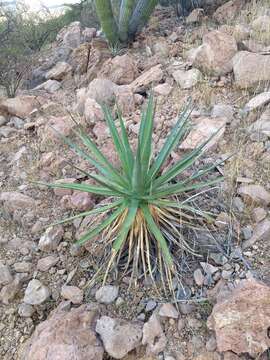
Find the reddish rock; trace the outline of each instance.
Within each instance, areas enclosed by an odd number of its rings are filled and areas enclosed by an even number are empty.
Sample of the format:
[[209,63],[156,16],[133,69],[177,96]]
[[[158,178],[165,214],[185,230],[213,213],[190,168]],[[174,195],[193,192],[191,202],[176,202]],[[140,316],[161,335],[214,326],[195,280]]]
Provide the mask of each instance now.
[[142,344],[147,346],[146,347],[147,354],[151,354],[156,355],[163,351],[165,351],[164,350],[166,346],[167,340],[160,322],[158,316],[155,314],[153,314],[148,321],[144,324],[143,331],[143,335]]
[[47,79],[58,80],[60,81],[64,79],[67,75],[71,73],[72,69],[72,67],[68,64],[64,62],[58,62],[46,75],[46,77]]
[[39,102],[37,101],[37,97],[33,96],[17,96],[19,97],[12,98],[8,98],[1,101],[0,102],[0,115],[8,115],[15,116],[21,118],[26,118],[35,108],[39,106]]
[[[56,188],[53,190],[56,196],[60,196],[71,195],[73,192],[74,191],[70,189],[66,189]],[[76,179],[74,178],[66,178],[62,179],[59,179],[55,181],[55,184],[62,183],[66,183],[71,184],[76,182]]]
[[129,115],[134,113],[135,109],[135,100],[134,95],[130,87],[126,85],[122,85],[124,86],[119,86],[115,91],[116,101],[121,111],[124,116]]
[[86,125],[91,124],[95,124],[100,121],[104,121],[104,114],[101,107],[94,99],[88,98],[87,98],[84,105],[84,114],[86,122]]
[[19,209],[29,209],[35,207],[35,200],[28,196],[20,193],[18,192],[4,192],[0,193],[0,202],[3,202],[4,204],[5,209],[9,211],[9,212],[13,212]]
[[245,2],[244,0],[230,0],[232,1],[228,1],[217,9],[213,15],[213,17],[217,22],[222,23],[228,23],[228,21],[232,21],[239,13]]
[[237,354],[248,353],[252,356],[262,353],[270,347],[270,339],[268,335],[270,320],[270,287],[253,279],[243,281],[232,291],[231,295],[218,301],[214,307],[212,313],[207,322],[209,328],[215,331],[218,351],[223,352],[228,351],[232,351]]
[[81,304],[83,301],[83,291],[77,287],[76,286],[72,286],[64,285],[61,290],[61,296],[65,299],[69,300],[74,304]]
[[266,242],[269,238],[270,234],[270,220],[268,219],[266,219],[258,223],[254,229],[253,234],[251,238],[243,242],[242,248],[245,249],[246,249],[254,245],[257,241],[261,241],[265,240]]
[[70,198],[71,205],[72,207],[81,211],[85,211],[91,209],[94,205],[94,203],[92,197],[90,193],[75,191],[73,195]]
[[113,58],[108,60],[103,64],[102,69],[98,75],[98,77],[103,77],[109,79],[116,84],[121,85],[126,85],[131,83],[135,79],[137,75],[137,71],[136,64],[133,58],[128,54],[126,54],[121,56],[117,56]]
[[133,92],[138,92],[145,91],[150,88],[153,84],[158,83],[160,82],[163,77],[163,71],[160,64],[157,65],[152,67],[137,78],[130,84],[130,86]]
[[35,331],[24,347],[20,352],[19,360],[102,360],[104,351],[101,342],[97,337],[94,330],[96,322],[97,315],[96,311],[92,311],[89,305],[84,305],[68,312],[59,310],[53,312],[49,319],[43,322],[36,327]]
[[217,30],[214,30],[204,35],[203,40],[203,44],[198,48],[193,50],[190,54],[190,59],[194,65],[206,73],[212,74],[218,76],[224,75],[232,71],[233,65],[232,60],[237,51],[237,43],[233,37]]

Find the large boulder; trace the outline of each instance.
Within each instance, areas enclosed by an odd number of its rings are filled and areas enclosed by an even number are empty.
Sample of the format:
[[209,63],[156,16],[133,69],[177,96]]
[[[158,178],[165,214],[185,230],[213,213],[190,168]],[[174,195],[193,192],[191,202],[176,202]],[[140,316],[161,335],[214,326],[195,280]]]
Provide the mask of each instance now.
[[253,53],[246,51],[240,51],[234,56],[233,61],[233,68],[235,80],[236,85],[241,88],[253,88],[259,86],[263,86],[269,83],[270,79],[270,55],[264,55]]
[[129,84],[135,79],[137,75],[137,71],[136,64],[133,58],[130,55],[126,54],[124,55],[115,57],[106,61],[103,65],[98,75],[99,77],[103,77],[109,79],[113,82],[119,85],[124,85]]
[[63,28],[58,34],[56,40],[64,46],[72,48],[76,48],[81,44],[81,40],[82,30],[80,22],[76,21]]
[[223,352],[228,351],[232,351],[237,354],[248,353],[253,357],[264,352],[270,347],[269,329],[270,319],[270,287],[253,279],[242,281],[227,297],[217,302],[213,309],[212,313],[207,322],[209,328],[215,331],[218,351]]
[[35,108],[39,106],[39,103],[36,96],[19,96],[18,97],[12,98],[8,98],[1,101],[0,102],[0,115],[8,115],[15,116],[21,118],[26,118]]
[[225,3],[218,8],[213,15],[213,17],[217,22],[222,23],[228,23],[228,21],[232,21],[239,13],[241,9],[245,3],[244,0],[230,0]]
[[68,312],[61,310],[56,310],[48,319],[37,326],[32,336],[21,351],[18,360],[102,360],[104,351],[101,343],[94,332],[97,316],[97,312],[92,310],[87,304]]
[[233,66],[232,64],[232,60],[237,51],[237,43],[233,37],[223,32],[215,30],[204,35],[203,40],[203,44],[199,47],[190,51],[188,56],[193,65],[201,70],[207,74],[219,76],[226,74],[232,71]]

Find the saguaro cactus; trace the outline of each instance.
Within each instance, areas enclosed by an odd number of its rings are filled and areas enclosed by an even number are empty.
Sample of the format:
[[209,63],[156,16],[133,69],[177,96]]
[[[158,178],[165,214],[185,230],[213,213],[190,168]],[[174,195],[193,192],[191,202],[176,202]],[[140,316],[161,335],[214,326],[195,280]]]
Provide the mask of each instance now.
[[125,43],[130,39],[133,39],[137,32],[139,32],[147,22],[156,5],[158,2],[158,0],[121,0],[120,7],[120,11],[119,18],[115,19],[113,15],[113,11],[112,4],[111,0],[95,0],[96,7],[98,16],[103,30],[110,44],[114,45],[120,42]]

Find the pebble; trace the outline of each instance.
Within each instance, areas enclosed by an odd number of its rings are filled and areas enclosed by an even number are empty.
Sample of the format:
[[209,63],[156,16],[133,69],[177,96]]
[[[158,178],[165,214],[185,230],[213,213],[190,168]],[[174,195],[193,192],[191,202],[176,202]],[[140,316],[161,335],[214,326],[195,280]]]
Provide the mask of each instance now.
[[254,208],[252,212],[252,216],[255,222],[257,223],[263,220],[264,220],[267,215],[267,213],[265,209],[261,208]]
[[41,237],[39,241],[39,247],[42,251],[49,252],[57,249],[58,246],[63,237],[64,233],[64,231],[63,227],[58,225],[58,226],[53,227],[49,227]]
[[178,319],[179,315],[179,313],[173,305],[169,303],[162,304],[159,310],[159,314],[161,317],[165,317],[169,318]]
[[147,312],[151,312],[152,311],[156,308],[157,304],[154,300],[149,300],[146,305],[145,307],[145,311]]
[[23,303],[19,305],[18,310],[18,314],[22,317],[31,317],[35,311],[34,307],[32,305],[24,303]]
[[193,272],[195,273],[193,274],[196,285],[201,286],[204,284],[204,276],[201,270],[202,269],[197,269]]
[[63,287],[62,286],[61,295],[64,299],[69,300],[74,304],[81,304],[83,301],[83,290],[82,290],[75,286],[71,286],[65,285]]
[[186,325],[186,323],[185,319],[181,318],[179,318],[177,326],[178,331],[180,334],[185,327]]
[[52,268],[52,267],[56,265],[59,260],[59,257],[51,255],[52,256],[43,257],[45,258],[39,259],[39,260],[37,264],[37,270],[44,272],[46,272]]
[[179,306],[180,311],[183,315],[187,315],[192,313],[192,312],[196,310],[196,308],[194,304],[190,303],[180,303]]
[[224,265],[229,260],[227,260],[226,256],[222,255],[224,254],[218,253],[210,253],[209,257],[218,265]]
[[1,261],[0,263],[0,285],[6,285],[12,282],[13,278],[11,274],[10,269],[8,265],[4,265]]
[[27,273],[31,272],[32,268],[32,264],[29,262],[19,262],[12,265],[14,266],[14,270],[19,273]]
[[217,344],[215,336],[211,336],[206,343],[206,350],[210,352],[214,352],[217,348]]
[[99,289],[97,291],[95,295],[96,301],[98,301],[100,303],[106,304],[110,304],[114,302],[118,296],[119,292],[119,287],[117,286],[110,285],[107,285],[103,286]]
[[48,288],[42,284],[39,280],[35,279],[34,279],[29,282],[27,287],[25,291],[24,300],[23,300],[26,304],[35,305],[39,305],[45,302],[50,296],[50,292]]
[[200,262],[200,264],[202,267],[204,271],[207,275],[212,275],[219,270],[218,268],[208,263],[204,262]]

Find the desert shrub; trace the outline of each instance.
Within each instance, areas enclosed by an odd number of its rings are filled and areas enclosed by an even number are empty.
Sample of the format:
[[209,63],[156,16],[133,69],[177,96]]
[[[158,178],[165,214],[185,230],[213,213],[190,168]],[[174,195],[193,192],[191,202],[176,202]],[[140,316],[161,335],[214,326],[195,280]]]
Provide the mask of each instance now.
[[[146,110],[142,113],[136,153],[132,150],[120,111],[118,111],[118,121],[119,131],[110,111],[107,107],[103,107],[105,118],[122,168],[115,168],[99,150],[94,142],[80,126],[75,122],[76,126],[74,133],[83,143],[79,145],[60,134],[59,135],[63,140],[75,153],[95,167],[96,172],[89,172],[74,165],[75,161],[69,162],[75,169],[94,181],[97,185],[92,185],[84,183],[63,183],[50,184],[38,183],[53,188],[61,188],[87,192],[112,199],[93,209],[56,223],[57,224],[69,222],[75,219],[93,215],[106,214],[97,226],[98,218],[94,220],[95,225],[85,232],[77,244],[82,245],[88,242],[94,242],[92,248],[102,247],[104,256],[99,266],[104,267],[105,279],[108,272],[113,266],[124,273],[132,271],[132,277],[149,276],[154,280],[156,276],[167,279],[167,283],[172,289],[172,276],[176,276],[180,271],[179,252],[195,255],[195,249],[188,241],[183,234],[183,226],[197,227],[201,219],[209,219],[209,215],[205,213],[193,204],[196,193],[219,182],[221,178],[205,178],[218,164],[211,164],[202,169],[193,171],[192,175],[188,177],[183,176],[187,169],[192,170],[195,163],[202,155],[210,139],[187,154],[172,166],[164,171],[164,165],[172,152],[186,136],[190,127],[189,118],[192,109],[188,104],[181,114],[177,122],[156,157],[153,156],[152,139],[154,112],[153,98],[151,97]],[[181,181],[179,175],[183,175]]]

